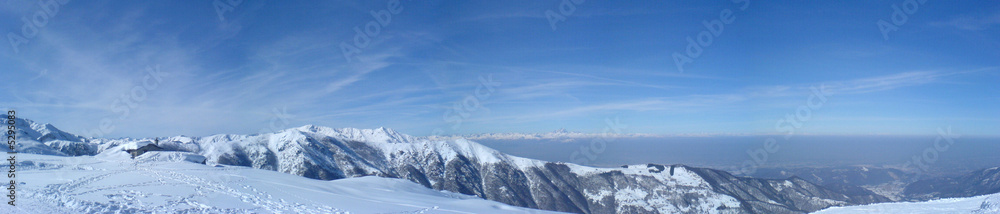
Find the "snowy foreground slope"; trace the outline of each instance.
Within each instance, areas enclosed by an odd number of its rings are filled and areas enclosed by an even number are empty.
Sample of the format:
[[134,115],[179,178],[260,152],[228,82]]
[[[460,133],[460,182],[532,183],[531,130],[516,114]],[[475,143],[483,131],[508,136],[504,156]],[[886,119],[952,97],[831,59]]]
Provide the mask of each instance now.
[[294,213],[549,213],[553,212],[516,207],[471,196],[432,190],[406,180],[375,177],[364,177],[325,181],[270,171],[236,166],[211,166],[189,162],[191,155],[175,152],[152,152],[134,160],[125,154],[71,157],[25,154],[19,154],[18,181],[23,183],[17,187],[17,207],[0,206],[0,213],[174,213],[183,212],[206,213],[273,213],[277,212]]
[[933,214],[944,213],[957,214],[961,213],[980,214],[991,214],[1000,213],[1000,193],[964,198],[955,198],[941,199],[923,202],[909,202],[887,203],[856,206],[844,207],[834,207],[815,212],[817,214],[845,214],[862,213],[885,214]]
[[[332,128],[312,126],[304,126],[271,133],[252,135],[216,135],[204,137],[176,137],[160,138],[157,146],[176,153],[165,155],[144,154],[136,159],[193,159],[192,154],[202,156],[208,165],[242,166],[273,171],[321,180],[335,180],[371,176],[405,179],[427,188],[465,194],[514,206],[575,213],[806,213],[830,207],[886,202],[887,198],[872,194],[845,194],[827,189],[796,177],[785,179],[759,179],[734,176],[724,171],[680,165],[643,164],[612,168],[594,168],[565,163],[539,161],[507,155],[466,139],[434,140],[409,136],[384,128],[374,129]],[[42,125],[22,119],[18,124],[23,146],[18,148],[19,152],[71,156],[116,157],[124,154],[123,149],[151,143],[154,139],[89,139],[63,132],[50,125]],[[105,180],[105,177],[80,177],[62,183],[84,180]]]

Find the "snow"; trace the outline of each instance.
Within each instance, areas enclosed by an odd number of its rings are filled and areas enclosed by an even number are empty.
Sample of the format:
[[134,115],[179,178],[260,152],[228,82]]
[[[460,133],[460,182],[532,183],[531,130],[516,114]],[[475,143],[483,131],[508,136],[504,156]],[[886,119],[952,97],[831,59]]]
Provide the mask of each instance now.
[[899,201],[904,197],[903,192],[905,188],[908,183],[898,180],[894,180],[894,181],[886,183],[875,185],[865,185],[861,187],[869,190],[875,193],[886,197],[894,201]]
[[571,173],[578,174],[576,175],[587,176],[611,171],[614,169],[606,168],[601,168],[589,167],[571,163],[565,163],[569,168]]
[[688,170],[682,166],[678,166],[674,167],[674,174],[670,175],[670,165],[664,165],[665,169],[661,172],[650,172],[650,168],[646,165],[629,165],[623,168],[598,168],[578,165],[576,164],[566,163],[572,173],[583,176],[597,174],[614,171],[619,171],[627,175],[645,175],[657,180],[671,185],[694,186],[711,186],[695,173]]
[[[715,210],[719,207],[739,207],[740,203],[736,198],[711,191],[711,185],[695,173],[682,166],[674,166],[674,175],[670,174],[671,165],[665,165],[663,170],[658,172],[650,170],[655,168],[648,165],[629,165],[619,168],[596,168],[567,163],[571,173],[583,176],[615,171],[630,175],[636,175],[637,180],[649,179],[664,185],[649,189],[640,189],[627,187],[614,190],[601,189],[597,190],[583,190],[589,201],[600,201],[610,196],[615,200],[620,208],[627,206],[635,206],[640,207],[647,211],[656,211],[660,213],[688,213],[709,210]],[[688,194],[701,196],[694,207],[679,207],[677,202],[668,200],[670,198],[684,198],[679,195],[690,195]]]
[[[419,164],[423,161],[439,160],[448,163],[461,156],[473,160],[474,164],[488,165],[493,164],[508,164],[525,171],[543,167],[548,162],[507,155],[467,139],[434,140],[426,138],[417,138],[384,128],[373,129],[333,128],[314,126],[303,126],[273,133],[254,135],[216,135],[199,138],[180,137],[164,138],[160,142],[160,146],[178,148],[191,153],[164,153],[136,159],[142,163],[148,159],[158,163],[188,163],[197,161],[183,161],[180,154],[193,154],[207,157],[206,163],[213,165],[219,163],[220,157],[232,157],[236,154],[251,156],[250,160],[263,160],[261,156],[252,155],[271,151],[278,161],[275,171],[293,174],[299,174],[308,168],[301,167],[304,160],[322,166],[351,167],[363,170],[360,175],[371,174],[400,165]],[[610,197],[620,206],[636,206],[648,211],[658,211],[664,213],[689,212],[712,210],[722,206],[739,208],[739,202],[733,197],[711,191],[710,185],[697,175],[683,167],[676,167],[673,176],[669,172],[669,168],[661,171],[646,165],[637,165],[624,168],[595,168],[565,163],[572,173],[584,175],[616,171],[631,175],[653,187],[645,186],[624,187],[624,190],[617,190],[613,187],[599,188],[584,191],[590,201],[601,201]],[[111,145],[126,145],[137,140],[110,140],[102,143],[101,157],[112,158],[123,158]],[[694,206],[679,206],[673,198],[690,197],[689,194],[701,196]],[[382,154],[385,162],[373,159],[355,159],[362,154]],[[405,180],[407,185],[413,184],[414,191],[439,193]],[[365,189],[361,192],[376,192],[401,191],[394,188]],[[206,202],[193,203],[192,207],[212,206]],[[454,197],[467,198],[472,196],[451,194],[443,197]],[[232,198],[234,204],[247,203],[239,198]],[[361,146],[351,150],[342,150],[349,145]],[[352,177],[353,170],[346,170],[344,176]],[[491,210],[473,213],[492,213],[500,211]],[[373,186],[368,184],[355,184],[350,186]],[[510,207],[504,205],[493,208],[506,209]],[[434,184],[441,181],[432,179],[429,183]],[[346,180],[337,180],[332,183],[342,182]],[[250,208],[237,207],[244,210]],[[363,150],[357,148],[372,148]]]
[[514,156],[511,156],[507,155],[508,161],[520,169],[525,171],[533,167],[537,167],[536,168],[544,166],[545,162],[543,161],[532,159]]
[[382,127],[375,129],[340,128],[338,129],[311,125],[307,125],[294,129],[303,132],[328,136],[344,140],[355,141],[381,143],[410,143],[416,141],[414,137],[399,133],[394,130]]
[[159,151],[151,151],[137,157],[135,159],[142,162],[156,161],[167,162],[176,162],[185,161],[200,164],[206,162],[206,157],[196,154],[188,152]]
[[154,142],[152,141],[145,140],[143,141],[139,141],[131,142],[121,145],[120,149],[121,148],[123,150],[134,150],[142,147],[147,145],[154,144]]
[[652,209],[647,202],[646,198],[648,193],[641,189],[624,188],[617,191],[614,195],[615,198],[618,202],[619,210],[625,206],[632,206],[645,207],[648,211],[652,211]]
[[820,214],[861,213],[900,214],[925,214],[948,213],[1000,213],[1000,192],[995,194],[964,198],[952,198],[935,200],[923,202],[906,202],[886,203],[844,207],[833,207],[818,211],[813,213]]
[[456,151],[464,156],[477,159],[481,163],[496,163],[501,162],[501,158],[497,157],[503,155],[497,151],[481,145],[477,143],[472,142],[465,139],[459,139],[450,142],[449,145]]
[[110,155],[67,157],[27,154],[19,154],[18,182],[25,182],[17,187],[17,206],[0,206],[0,213],[164,213],[186,212],[207,213],[459,213],[555,213],[546,211],[515,207],[466,195],[432,190],[406,180],[375,177],[350,178],[331,181],[315,180],[278,172],[243,167],[221,166],[215,167],[178,160],[179,157],[190,158],[191,153],[175,152],[156,152],[151,156],[133,160],[121,155]]
[[[303,163],[309,162],[314,167],[337,167],[333,172],[346,178],[388,172],[401,166],[437,162],[449,163],[460,156],[472,160],[473,164],[509,164],[526,171],[544,167],[547,162],[507,155],[465,138],[437,140],[433,138],[417,138],[385,128],[367,129],[318,127],[309,125],[271,133],[252,135],[216,135],[204,137],[187,137],[183,136],[160,138],[158,146],[171,151],[152,151],[133,159],[121,150],[138,148],[153,143],[152,139],[90,139],[85,143],[96,148],[97,156],[63,157],[25,154],[23,170],[18,176],[28,182],[19,191],[23,206],[0,209],[0,213],[21,212],[56,213],[103,212],[213,212],[365,213],[380,212],[403,213],[447,213],[452,212],[485,213],[542,212],[479,199],[472,196],[436,191],[405,180],[370,177],[350,178],[331,181],[314,180],[299,176],[307,169]],[[618,171],[638,181],[634,186],[613,185],[588,187],[582,191],[589,201],[614,200],[618,206],[634,206],[644,210],[665,213],[687,213],[741,207],[736,198],[712,191],[712,186],[696,173],[681,165],[632,165],[619,168],[595,168],[562,162],[572,173],[585,176]],[[43,135],[55,137],[43,144],[28,138],[18,151],[65,156],[64,151],[45,146],[50,143],[70,145],[81,142],[49,125],[41,125],[31,122],[30,126],[37,129],[21,129],[38,139]],[[209,167],[198,163],[215,165],[225,158],[232,162],[234,157],[244,157],[248,160],[238,164],[259,167],[270,158],[278,161],[266,163],[272,171],[232,166]],[[874,205],[843,208],[849,211],[864,212],[882,209]],[[968,206],[964,210],[996,208],[998,203],[986,203]],[[562,137],[571,136],[573,132],[557,132]],[[789,181],[777,188],[793,186]],[[442,181],[430,179],[432,185]],[[381,159],[370,155],[385,155]]]
[[608,190],[603,190],[593,191],[584,190],[584,194],[587,196],[588,200],[593,201],[591,202],[597,203],[603,200],[607,197],[612,195],[612,192]]

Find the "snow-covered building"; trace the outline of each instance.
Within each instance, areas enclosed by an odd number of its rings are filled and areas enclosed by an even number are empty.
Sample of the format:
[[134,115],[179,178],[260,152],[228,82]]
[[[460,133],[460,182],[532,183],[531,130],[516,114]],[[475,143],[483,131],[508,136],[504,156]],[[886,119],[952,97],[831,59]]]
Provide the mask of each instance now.
[[146,141],[131,142],[123,146],[123,148],[126,152],[130,154],[132,158],[134,158],[147,152],[152,151],[163,151],[163,149],[157,145],[158,143],[158,138],[155,142],[146,140]]

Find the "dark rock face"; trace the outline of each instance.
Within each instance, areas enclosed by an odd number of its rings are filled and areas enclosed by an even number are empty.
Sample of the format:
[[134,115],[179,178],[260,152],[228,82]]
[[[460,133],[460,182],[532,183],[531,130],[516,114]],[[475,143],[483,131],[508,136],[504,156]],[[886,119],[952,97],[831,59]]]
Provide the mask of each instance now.
[[903,193],[909,198],[917,200],[928,200],[941,198],[964,197],[969,197],[990,194],[1000,192],[1000,167],[991,168],[975,171],[958,177],[938,178],[917,181],[909,185],[904,189]]

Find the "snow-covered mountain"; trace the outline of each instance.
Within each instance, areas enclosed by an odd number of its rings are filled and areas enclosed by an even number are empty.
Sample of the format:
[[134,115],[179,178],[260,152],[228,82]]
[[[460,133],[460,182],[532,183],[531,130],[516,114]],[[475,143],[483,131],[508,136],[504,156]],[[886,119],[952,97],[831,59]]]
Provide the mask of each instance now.
[[133,159],[122,153],[72,157],[26,154],[19,154],[16,206],[0,205],[0,213],[38,213],[42,214],[63,213],[551,213],[555,212],[516,207],[467,195],[432,190],[405,180],[370,176],[329,181],[318,180],[265,170],[233,166],[210,166],[198,163],[200,155],[183,152],[151,152]]
[[[206,163],[251,167],[324,180],[374,176],[405,179],[429,188],[471,195],[516,206],[577,213],[800,213],[814,211],[828,207],[883,202],[884,198],[873,195],[847,195],[821,187],[796,177],[785,179],[759,179],[734,176],[724,171],[678,165],[635,165],[618,168],[594,168],[565,163],[546,162],[507,155],[466,139],[438,140],[413,137],[384,128],[372,129],[335,128],[304,126],[272,133],[253,135],[216,135],[204,137],[160,137],[158,146],[166,150],[183,152],[204,156]],[[24,152],[58,155],[88,155],[107,156],[121,155],[124,147],[154,139],[84,139],[68,134],[62,138],[42,139],[45,134],[32,135],[30,130],[22,130],[27,138],[34,138],[39,147]],[[38,132],[37,126],[31,121],[22,121]]]
[[800,177],[812,183],[821,185],[829,189],[849,195],[860,195],[865,196],[873,194],[877,194],[893,201],[899,201],[907,198],[903,194],[903,190],[912,180],[914,173],[908,173],[898,169],[887,168],[871,166],[840,166],[838,167],[804,167],[782,168],[759,168],[751,177],[764,178],[786,178],[790,176],[795,176]]
[[[18,118],[15,124],[17,132],[17,148],[18,152],[51,155],[71,156],[86,155],[93,155],[97,153],[97,149],[96,144],[87,143],[87,138],[62,131],[50,124],[42,124],[26,119]],[[0,118],[4,125],[8,118]],[[2,151],[9,151],[8,147],[2,147]]]
[[772,168],[764,167],[758,168],[752,177],[769,178],[786,178],[793,175],[801,177],[811,182],[823,185],[836,183],[862,186],[865,185],[874,185],[892,182],[902,180],[909,180],[915,173],[908,173],[898,169],[887,168],[871,166],[840,166],[836,167],[804,167]]
[[997,193],[1000,192],[1000,167],[994,167],[992,168],[978,170],[955,177],[950,177],[934,178],[917,181],[907,186],[903,192],[909,198],[922,200],[943,198],[966,197]]

